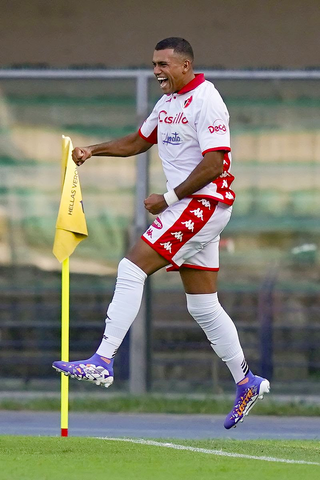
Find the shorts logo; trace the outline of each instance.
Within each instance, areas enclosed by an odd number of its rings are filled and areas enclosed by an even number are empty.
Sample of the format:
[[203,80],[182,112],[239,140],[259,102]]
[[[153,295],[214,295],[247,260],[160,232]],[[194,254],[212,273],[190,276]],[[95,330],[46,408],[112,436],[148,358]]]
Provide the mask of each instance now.
[[210,133],[216,133],[221,135],[225,134],[227,130],[226,126],[221,119],[219,119],[215,121],[213,125],[207,127],[209,128]]
[[171,233],[175,238],[181,242],[183,239],[183,234],[180,230],[179,232],[171,232]]
[[172,243],[168,241],[169,242],[161,243],[160,244],[162,247],[163,245],[163,248],[171,253],[172,253],[171,249],[172,247]]
[[187,228],[191,231],[193,232],[194,230],[194,224],[195,226],[194,222],[193,222],[190,220],[189,220],[185,222],[181,222],[181,224],[186,226],[186,228]]
[[163,225],[159,217],[157,217],[154,221],[152,225],[154,228],[158,229],[162,229],[163,227]]
[[226,192],[225,195],[226,198],[232,200],[234,199],[234,195],[230,192]]
[[167,133],[164,140],[163,139],[163,144],[180,145],[182,144],[181,138],[177,132],[172,132],[171,134]]
[[173,260],[178,251],[189,241],[200,232],[203,227],[210,219],[218,202],[214,200],[208,200],[204,198],[193,198],[183,212],[177,215],[177,218],[170,222],[171,226],[165,223],[164,228],[164,233],[160,232],[157,232],[156,237],[153,243],[154,249],[170,262],[174,264]]
[[195,210],[190,210],[190,212],[194,214],[196,217],[201,219],[202,221],[203,219],[203,210],[200,209],[202,208],[198,208]]
[[193,99],[193,96],[190,96],[189,98],[185,100],[184,104],[184,108],[187,108],[191,103]]
[[211,204],[209,200],[203,198],[198,200],[196,200],[204,206],[208,208],[210,211],[211,207]]

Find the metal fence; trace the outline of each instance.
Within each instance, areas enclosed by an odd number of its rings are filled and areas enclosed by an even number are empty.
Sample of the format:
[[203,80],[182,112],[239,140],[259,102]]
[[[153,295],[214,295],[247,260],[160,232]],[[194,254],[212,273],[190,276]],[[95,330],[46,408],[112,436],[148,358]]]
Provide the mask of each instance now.
[[[319,338],[320,334],[319,240],[320,232],[320,119],[319,115],[320,71],[205,71],[206,78],[214,82],[227,103],[231,116],[232,144],[237,198],[232,219],[223,235],[221,246],[220,299],[237,325],[248,361],[254,370],[273,378],[275,383],[291,382],[293,388],[308,384],[308,388],[316,389],[320,368]],[[60,194],[60,156],[61,134],[69,135],[76,145],[95,143],[134,131],[146,117],[159,95],[157,83],[151,81],[152,73],[144,70],[91,71],[75,70],[0,70],[0,311],[1,377],[32,385],[39,379],[55,379],[50,364],[59,355],[60,303],[60,267],[51,253]],[[71,357],[90,356],[100,339],[105,308],[112,294],[117,263],[130,243],[145,227],[148,221],[142,203],[148,191],[164,192],[164,179],[156,150],[152,148],[150,156],[143,154],[134,159],[93,159],[80,169],[80,175],[90,237],[78,247],[71,260]],[[184,295],[177,275],[160,272],[151,279],[140,314],[118,354],[116,373],[119,387],[138,393],[148,389],[190,391],[221,391],[231,385],[228,372],[214,356],[202,332],[186,312]]]

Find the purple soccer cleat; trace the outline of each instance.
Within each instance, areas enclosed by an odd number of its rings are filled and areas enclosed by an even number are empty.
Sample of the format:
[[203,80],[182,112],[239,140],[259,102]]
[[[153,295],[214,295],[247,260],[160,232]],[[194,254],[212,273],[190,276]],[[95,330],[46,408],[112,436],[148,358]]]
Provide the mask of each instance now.
[[270,384],[268,380],[254,375],[250,371],[243,380],[237,384],[236,397],[233,409],[231,411],[227,416],[224,423],[224,428],[229,429],[237,426],[238,422],[243,423],[244,418],[255,404],[258,399],[262,399],[265,393],[269,393],[270,389]]
[[79,380],[89,381],[107,388],[112,384],[114,379],[113,366],[114,359],[109,359],[95,353],[93,356],[86,360],[75,361],[73,362],[56,361],[51,365],[54,369],[72,378],[76,378]]

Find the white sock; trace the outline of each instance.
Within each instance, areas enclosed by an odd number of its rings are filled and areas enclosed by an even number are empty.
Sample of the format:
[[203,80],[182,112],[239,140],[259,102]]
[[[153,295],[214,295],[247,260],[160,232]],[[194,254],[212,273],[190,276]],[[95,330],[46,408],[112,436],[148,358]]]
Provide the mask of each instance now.
[[118,268],[118,274],[113,298],[108,308],[105,329],[102,341],[97,351],[99,355],[111,358],[115,355],[127,332],[137,315],[140,308],[143,293],[144,285],[147,274],[136,265],[126,258],[120,261]]
[[240,382],[248,372],[248,367],[244,357],[235,325],[231,319],[221,306],[218,299],[217,293],[211,294],[186,294],[188,311],[204,331],[213,349],[216,353],[227,365],[236,383]]

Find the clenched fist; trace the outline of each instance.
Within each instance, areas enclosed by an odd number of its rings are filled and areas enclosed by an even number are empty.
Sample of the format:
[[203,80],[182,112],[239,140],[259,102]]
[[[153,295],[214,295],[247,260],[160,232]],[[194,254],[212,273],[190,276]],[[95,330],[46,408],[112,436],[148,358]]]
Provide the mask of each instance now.
[[86,160],[92,156],[92,153],[90,147],[75,147],[72,153],[72,158],[74,162],[77,166],[81,166]]
[[164,199],[164,196],[159,194],[151,194],[150,196],[145,199],[144,203],[145,207],[151,214],[156,215],[160,213],[166,209],[168,205],[167,204]]

